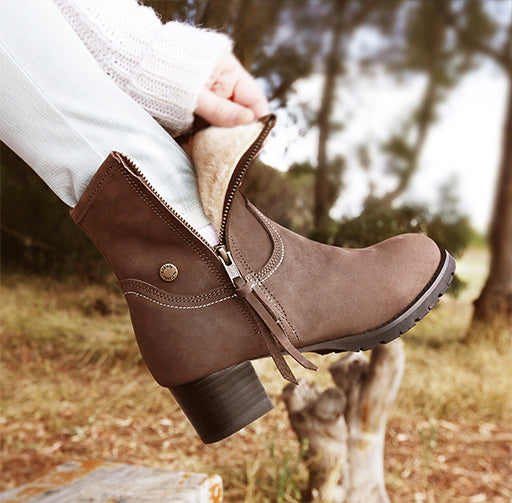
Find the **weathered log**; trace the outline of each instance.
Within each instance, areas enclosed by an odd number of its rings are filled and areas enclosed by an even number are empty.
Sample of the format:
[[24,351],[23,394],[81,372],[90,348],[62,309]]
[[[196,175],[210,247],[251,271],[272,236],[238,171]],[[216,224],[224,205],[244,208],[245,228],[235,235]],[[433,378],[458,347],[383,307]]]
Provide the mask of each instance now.
[[0,503],[60,503],[64,502],[81,503],[102,503],[106,502],[129,503],[223,503],[222,478],[217,475],[206,475],[198,473],[174,472],[146,467],[102,461],[83,460],[64,463],[46,474],[22,486],[0,494]]
[[398,340],[372,351],[369,361],[362,353],[353,353],[345,356],[331,366],[329,370],[336,386],[321,392],[314,385],[302,380],[298,386],[287,385],[282,392],[292,426],[300,442],[307,446],[305,457],[309,472],[309,486],[303,495],[303,500],[309,502],[336,503],[390,503],[385,487],[383,463],[385,432],[388,416],[397,394],[403,372],[405,357],[402,341]]

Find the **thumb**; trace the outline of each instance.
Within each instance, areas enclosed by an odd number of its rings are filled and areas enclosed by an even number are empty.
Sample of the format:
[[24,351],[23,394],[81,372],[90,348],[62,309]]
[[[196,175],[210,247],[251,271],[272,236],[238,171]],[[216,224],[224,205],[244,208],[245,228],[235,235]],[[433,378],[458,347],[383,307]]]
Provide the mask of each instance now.
[[251,123],[254,119],[254,113],[249,109],[217,95],[208,89],[204,89],[199,97],[195,113],[207,121],[214,126],[229,127]]

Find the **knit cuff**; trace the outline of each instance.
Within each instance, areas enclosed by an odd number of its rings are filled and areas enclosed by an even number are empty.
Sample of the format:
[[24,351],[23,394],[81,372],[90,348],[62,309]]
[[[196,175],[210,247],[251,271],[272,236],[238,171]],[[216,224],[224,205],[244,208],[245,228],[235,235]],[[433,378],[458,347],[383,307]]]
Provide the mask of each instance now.
[[185,132],[192,126],[194,112],[200,94],[212,74],[220,56],[224,53],[231,51],[232,45],[231,40],[225,35],[208,30],[200,29],[177,22],[169,22],[161,27],[134,69],[126,91],[155,118],[175,135]]

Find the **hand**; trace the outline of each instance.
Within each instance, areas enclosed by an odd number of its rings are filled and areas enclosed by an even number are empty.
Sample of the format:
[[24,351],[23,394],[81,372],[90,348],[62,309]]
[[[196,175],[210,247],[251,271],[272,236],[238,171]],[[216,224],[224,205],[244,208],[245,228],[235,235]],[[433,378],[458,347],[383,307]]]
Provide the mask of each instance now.
[[232,53],[225,53],[219,60],[208,84],[200,95],[195,113],[213,125],[217,126],[228,127],[244,124],[248,124],[254,120],[268,113],[268,103],[261,89],[255,80],[242,66]]

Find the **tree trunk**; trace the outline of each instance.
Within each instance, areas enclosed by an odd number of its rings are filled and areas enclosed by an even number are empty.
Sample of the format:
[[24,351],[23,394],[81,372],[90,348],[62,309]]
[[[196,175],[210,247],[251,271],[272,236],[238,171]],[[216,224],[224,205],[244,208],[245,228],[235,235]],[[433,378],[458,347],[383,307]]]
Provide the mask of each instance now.
[[479,333],[483,324],[488,325],[497,335],[504,334],[510,340],[512,324],[512,71],[509,76],[508,101],[503,135],[502,154],[497,186],[493,213],[489,235],[491,258],[489,275],[480,295],[474,303],[474,313],[469,332],[470,337]]
[[390,503],[384,484],[383,456],[386,424],[391,407],[395,400],[403,373],[405,358],[402,341],[398,340],[373,350],[369,361],[360,353],[353,353],[342,358],[330,367],[330,371],[336,386],[320,393],[314,385],[301,381],[299,386],[287,385],[282,392],[292,426],[300,442],[308,446],[305,458],[309,472],[309,486],[302,501],[320,503]]
[[316,231],[322,234],[326,228],[329,216],[328,158],[327,151],[327,144],[330,133],[330,118],[333,106],[335,102],[335,88],[336,80],[340,72],[342,56],[340,50],[343,28],[343,21],[346,2],[342,1],[338,7],[334,9],[333,15],[335,19],[331,35],[330,47],[326,59],[325,77],[322,95],[321,105],[318,114],[318,127],[319,131],[317,167],[315,181],[314,223]]

